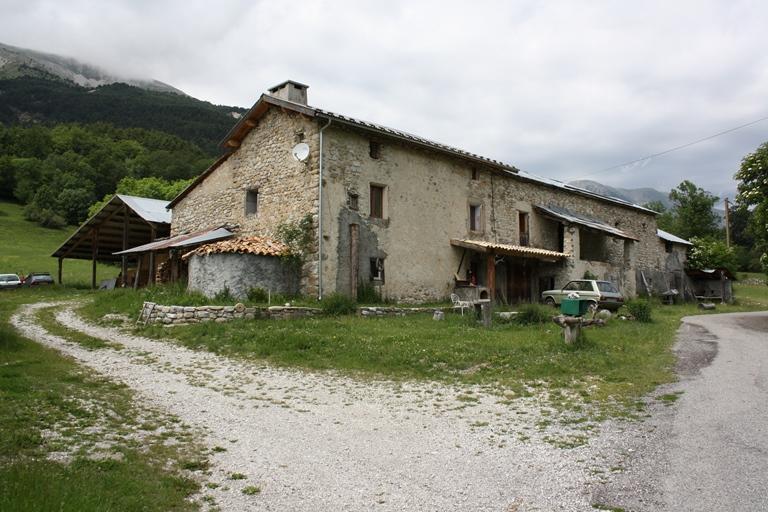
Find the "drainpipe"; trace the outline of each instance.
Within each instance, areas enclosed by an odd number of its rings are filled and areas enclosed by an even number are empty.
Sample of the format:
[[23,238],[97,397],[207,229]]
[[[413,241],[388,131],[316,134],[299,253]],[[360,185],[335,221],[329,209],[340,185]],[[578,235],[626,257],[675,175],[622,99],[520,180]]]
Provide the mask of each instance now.
[[322,191],[323,181],[323,133],[325,129],[329,127],[332,119],[328,119],[328,122],[319,130],[319,172],[318,195],[318,300],[322,300],[323,296],[323,282],[322,278],[323,274],[322,270],[323,268],[323,197]]

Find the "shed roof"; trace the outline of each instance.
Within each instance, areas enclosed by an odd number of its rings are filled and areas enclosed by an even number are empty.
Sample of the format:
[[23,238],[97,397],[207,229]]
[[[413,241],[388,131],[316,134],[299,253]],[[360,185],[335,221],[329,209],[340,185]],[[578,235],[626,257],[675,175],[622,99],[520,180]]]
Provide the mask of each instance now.
[[95,256],[96,261],[115,262],[121,258],[113,253],[129,247],[147,243],[154,237],[167,236],[170,229],[171,213],[166,209],[168,202],[159,200],[120,194],[116,194],[96,213],[83,223],[51,256],[60,258],[91,259]]
[[289,247],[281,242],[264,237],[242,237],[229,240],[225,240],[200,246],[181,257],[185,259],[193,255],[201,255],[231,253],[260,255],[265,256],[281,256],[289,253]]
[[148,252],[181,247],[187,247],[229,237],[234,234],[226,228],[221,227],[215,229],[205,230],[176,236],[148,243],[122,251],[113,254],[117,255]]
[[687,240],[681,238],[660,229],[657,229],[657,236],[663,240],[668,242],[680,244],[690,246],[694,245]]
[[479,252],[499,254],[527,258],[533,258],[552,262],[569,257],[565,253],[543,249],[524,246],[497,243],[478,240],[456,239],[451,239],[450,244],[457,247],[461,247]]
[[615,237],[629,240],[638,241],[638,239],[615,227],[598,220],[583,215],[575,213],[565,208],[551,205],[545,206],[536,205],[536,208],[546,216],[552,217],[559,220],[597,230],[602,231],[610,235]]

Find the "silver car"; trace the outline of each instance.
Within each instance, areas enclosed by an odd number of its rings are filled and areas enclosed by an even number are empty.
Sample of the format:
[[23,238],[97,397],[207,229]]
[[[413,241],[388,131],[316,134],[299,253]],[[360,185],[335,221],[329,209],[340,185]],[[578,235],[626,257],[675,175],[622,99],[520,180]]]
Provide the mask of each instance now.
[[21,286],[21,281],[18,275],[14,274],[0,274],[0,289],[12,289]]
[[607,281],[589,280],[573,280],[568,283],[561,289],[548,290],[541,293],[542,299],[544,303],[553,306],[561,304],[562,300],[572,293],[577,293],[580,299],[587,299],[596,304],[600,309],[617,310],[624,304],[624,298],[615,285]]

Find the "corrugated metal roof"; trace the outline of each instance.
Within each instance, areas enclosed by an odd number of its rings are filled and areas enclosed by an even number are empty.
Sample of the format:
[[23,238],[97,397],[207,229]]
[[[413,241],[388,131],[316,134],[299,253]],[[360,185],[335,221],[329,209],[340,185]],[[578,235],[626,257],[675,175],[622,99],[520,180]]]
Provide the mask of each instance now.
[[546,215],[574,224],[580,225],[607,233],[613,236],[624,239],[638,241],[638,239],[619,229],[596,219],[589,218],[583,215],[574,213],[567,209],[560,207],[550,205],[545,207],[537,204],[536,208]]
[[694,245],[690,242],[660,229],[657,229],[657,236],[662,239],[669,242],[691,246]]
[[164,223],[171,224],[172,213],[167,209],[169,202],[164,200],[160,200],[134,196],[120,194],[116,194],[120,199],[145,220],[151,222]]
[[481,252],[491,252],[513,256],[526,257],[547,260],[554,260],[568,258],[567,254],[561,252],[538,248],[523,246],[498,243],[478,240],[456,239],[450,239],[451,245],[480,251]]
[[113,255],[118,255],[147,252],[180,247],[186,247],[224,238],[230,237],[234,234],[225,228],[215,228],[217,229],[194,232],[152,242],[128,249],[124,251],[116,252]]

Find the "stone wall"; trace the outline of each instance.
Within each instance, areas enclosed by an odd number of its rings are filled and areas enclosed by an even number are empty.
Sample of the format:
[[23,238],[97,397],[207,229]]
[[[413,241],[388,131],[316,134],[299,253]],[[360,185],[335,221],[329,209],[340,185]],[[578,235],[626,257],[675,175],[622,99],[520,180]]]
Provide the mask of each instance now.
[[[463,251],[448,244],[451,238],[484,240],[515,245],[520,244],[518,221],[519,212],[529,213],[530,246],[554,250],[560,249],[559,223],[539,214],[534,205],[559,206],[617,227],[639,240],[626,244],[624,240],[605,236],[606,261],[581,260],[579,256],[579,227],[565,237],[563,250],[572,256],[563,263],[553,265],[530,261],[534,270],[529,277],[532,298],[538,297],[538,278],[551,277],[559,287],[589,271],[601,278],[613,281],[630,297],[636,293],[635,270],[639,268],[658,269],[660,264],[655,216],[648,212],[538,183],[507,173],[502,173],[430,150],[332,125],[326,132],[324,237],[327,241],[324,262],[324,289],[326,294],[336,291],[347,293],[353,291],[350,224],[356,225],[358,240],[358,279],[375,285],[383,296],[408,301],[432,300],[450,295]],[[385,186],[384,219],[370,218],[370,184]],[[482,207],[482,229],[478,232],[470,231],[468,221],[470,204]],[[370,282],[370,261],[378,258],[384,263],[384,281]],[[372,158],[368,152],[371,138],[381,142],[380,158]],[[496,287],[505,285],[503,272],[498,272]],[[466,257],[459,273],[462,278],[468,261]],[[481,285],[485,270],[483,260],[481,270]],[[356,198],[357,209],[352,208]]]
[[[172,235],[212,228],[227,223],[238,226],[237,235],[242,236],[262,236],[276,238],[276,229],[282,223],[298,221],[309,214],[316,223],[317,206],[319,141],[317,123],[301,114],[270,108],[245,138],[238,149],[173,208]],[[312,294],[316,288],[316,252],[308,255],[307,264],[303,270],[301,284],[305,293]],[[291,150],[299,142],[306,142],[310,147],[310,155],[306,161],[300,162],[293,158]],[[246,195],[249,190],[258,190],[256,214],[246,214]]]
[[247,298],[249,290],[257,287],[274,294],[295,295],[299,290],[298,274],[295,269],[285,265],[280,258],[273,256],[264,256],[249,254],[223,253],[224,254],[193,255],[189,258],[188,277],[188,289],[200,292],[209,298],[227,290],[233,298],[242,299]]
[[146,301],[143,306],[140,321],[147,323],[152,323],[168,325],[176,325],[209,322],[223,323],[235,319],[291,319],[311,317],[320,315],[322,311],[317,308],[282,306],[260,307],[247,307],[241,303],[233,306],[171,306],[159,305]]
[[[233,306],[164,306],[149,302],[144,302],[140,322],[167,325],[179,325],[206,322],[214,322],[221,323],[236,319],[293,319],[313,317],[322,315],[322,310],[318,308],[283,306],[255,307],[247,307],[241,303]],[[427,313],[431,314],[437,310],[449,312],[453,308],[408,308],[386,307],[358,307],[358,314],[364,317],[393,317]]]

